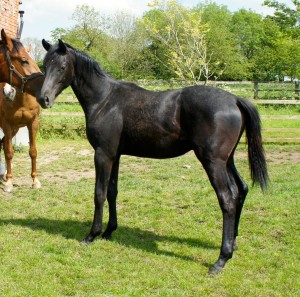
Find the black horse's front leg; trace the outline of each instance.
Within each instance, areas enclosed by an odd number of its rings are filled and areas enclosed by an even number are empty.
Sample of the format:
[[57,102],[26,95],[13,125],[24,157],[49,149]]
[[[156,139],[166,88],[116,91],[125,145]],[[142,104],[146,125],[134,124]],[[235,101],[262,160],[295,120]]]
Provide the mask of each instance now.
[[110,179],[111,170],[112,166],[112,161],[107,157],[103,151],[100,148],[95,150],[94,163],[95,163],[96,177],[94,195],[94,205],[95,205],[93,222],[91,230],[88,236],[84,240],[84,242],[89,243],[93,241],[97,236],[101,235],[102,229],[103,213],[103,209],[106,198],[108,183]]
[[120,161],[119,157],[114,163],[112,169],[111,176],[108,187],[107,196],[108,203],[109,207],[109,219],[106,230],[105,231],[101,236],[105,239],[111,239],[111,236],[112,232],[116,230],[118,225],[117,220],[117,211],[116,202],[118,191],[118,183],[119,163],[119,159]]

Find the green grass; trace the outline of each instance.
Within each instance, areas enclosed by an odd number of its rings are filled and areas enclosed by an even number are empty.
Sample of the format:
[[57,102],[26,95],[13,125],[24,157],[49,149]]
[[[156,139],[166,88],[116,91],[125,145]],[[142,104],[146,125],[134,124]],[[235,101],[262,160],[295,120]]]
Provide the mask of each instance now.
[[[89,230],[92,222],[94,181],[93,174],[93,153],[87,141],[79,139],[75,141],[57,139],[48,141],[40,139],[38,143],[38,166],[43,187],[38,190],[30,190],[30,162],[26,151],[14,155],[15,188],[13,193],[1,193],[0,238],[0,296],[181,296],[299,296],[300,291],[299,278],[300,268],[299,203],[300,181],[299,176],[300,162],[299,157],[300,145],[266,145],[270,176],[272,181],[268,195],[264,196],[257,187],[250,187],[240,225],[239,249],[228,263],[223,273],[215,277],[208,277],[207,271],[217,258],[221,241],[222,216],[215,195],[201,166],[192,154],[169,160],[152,160],[124,156],[121,160],[118,203],[119,228],[113,235],[112,241],[96,240],[91,246],[80,243]],[[237,166],[243,178],[250,184],[247,160],[239,152],[236,159]],[[246,151],[245,145],[238,146],[238,152]],[[105,213],[105,224],[107,220],[107,207]]]

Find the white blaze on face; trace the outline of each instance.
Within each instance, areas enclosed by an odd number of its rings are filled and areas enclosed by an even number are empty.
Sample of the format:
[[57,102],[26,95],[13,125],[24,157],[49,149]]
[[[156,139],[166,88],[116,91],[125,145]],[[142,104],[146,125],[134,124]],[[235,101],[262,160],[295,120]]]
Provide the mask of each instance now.
[[16,95],[16,91],[15,88],[13,88],[10,84],[6,83],[3,89],[4,98],[7,100],[11,100],[12,101],[14,100]]

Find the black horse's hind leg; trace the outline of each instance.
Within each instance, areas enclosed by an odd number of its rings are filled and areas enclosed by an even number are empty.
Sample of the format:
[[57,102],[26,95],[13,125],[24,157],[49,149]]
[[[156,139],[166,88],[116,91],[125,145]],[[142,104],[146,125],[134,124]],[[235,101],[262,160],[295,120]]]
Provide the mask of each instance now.
[[108,203],[109,207],[109,219],[106,230],[105,231],[102,235],[102,237],[106,239],[110,239],[111,237],[112,232],[116,230],[117,228],[117,217],[116,202],[118,191],[118,180],[119,166],[119,162],[119,158],[114,162],[108,187],[107,196]]
[[228,167],[230,175],[234,180],[238,187],[238,192],[237,207],[236,211],[235,228],[235,232],[234,236],[235,236],[234,246],[234,250],[238,250],[237,249],[236,237],[238,236],[238,231],[240,218],[242,210],[248,191],[248,187],[239,174],[235,166],[234,162],[233,157],[229,159],[228,166]]
[[88,236],[84,240],[84,242],[88,243],[92,242],[95,238],[101,234],[102,230],[103,212],[103,208],[107,193],[108,185],[110,178],[112,167],[112,162],[106,155],[101,148],[95,149],[94,164],[95,162],[96,175],[95,187],[94,196],[94,202],[95,206],[93,223],[91,230]]
[[202,163],[207,173],[211,183],[217,195],[218,199],[223,215],[223,228],[222,243],[219,257],[217,261],[209,271],[210,274],[215,274],[221,271],[225,265],[228,260],[232,257],[234,249],[235,227],[237,208],[237,204],[238,188],[235,182],[230,178],[227,167],[226,161],[218,158],[207,158]]

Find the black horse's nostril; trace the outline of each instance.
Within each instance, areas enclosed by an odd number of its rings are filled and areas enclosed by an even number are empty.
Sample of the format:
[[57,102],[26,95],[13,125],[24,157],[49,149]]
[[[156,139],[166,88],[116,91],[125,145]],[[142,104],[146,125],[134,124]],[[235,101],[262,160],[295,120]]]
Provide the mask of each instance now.
[[44,100],[45,102],[45,104],[48,108],[49,106],[50,101],[48,97],[48,96],[45,96]]
[[46,97],[40,97],[38,101],[42,108],[49,108],[50,106],[50,101],[48,96],[44,96]]

